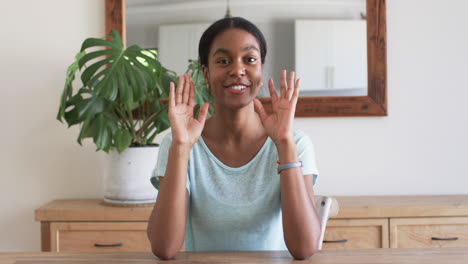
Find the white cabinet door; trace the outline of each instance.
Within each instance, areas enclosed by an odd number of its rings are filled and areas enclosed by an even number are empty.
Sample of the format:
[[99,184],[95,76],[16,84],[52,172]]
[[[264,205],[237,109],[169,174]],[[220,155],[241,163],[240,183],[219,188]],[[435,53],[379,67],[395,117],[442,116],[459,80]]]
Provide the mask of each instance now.
[[302,85],[301,90],[359,89],[367,89],[367,61],[366,28],[366,21],[362,20],[295,20],[295,57],[297,74],[302,78]]
[[187,24],[161,25],[159,28],[159,43],[158,50],[159,58],[163,66],[178,73],[179,75],[185,73],[187,69],[189,59],[198,59],[198,44],[201,36],[206,29],[211,24],[207,23],[201,24]]

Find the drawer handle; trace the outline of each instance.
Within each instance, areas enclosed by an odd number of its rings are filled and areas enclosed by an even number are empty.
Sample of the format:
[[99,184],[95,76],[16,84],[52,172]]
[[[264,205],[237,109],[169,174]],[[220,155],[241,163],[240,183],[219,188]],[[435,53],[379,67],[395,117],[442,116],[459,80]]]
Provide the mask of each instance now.
[[323,243],[345,243],[349,241],[346,239],[342,239],[344,240],[323,240]]
[[454,241],[458,240],[458,237],[444,238],[432,237],[432,240],[437,241]]
[[101,244],[95,243],[94,246],[97,247],[122,247],[123,245],[123,243],[109,244]]

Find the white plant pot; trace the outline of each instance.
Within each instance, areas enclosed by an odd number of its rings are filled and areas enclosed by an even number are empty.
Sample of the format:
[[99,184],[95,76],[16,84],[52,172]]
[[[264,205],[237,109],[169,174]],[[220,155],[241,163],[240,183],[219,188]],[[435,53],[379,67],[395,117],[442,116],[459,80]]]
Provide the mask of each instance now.
[[143,147],[131,147],[119,154],[115,149],[109,152],[109,168],[104,179],[104,201],[111,204],[124,205],[147,204],[156,202],[157,191],[153,186],[150,181],[151,174],[157,160],[159,146],[147,146]]

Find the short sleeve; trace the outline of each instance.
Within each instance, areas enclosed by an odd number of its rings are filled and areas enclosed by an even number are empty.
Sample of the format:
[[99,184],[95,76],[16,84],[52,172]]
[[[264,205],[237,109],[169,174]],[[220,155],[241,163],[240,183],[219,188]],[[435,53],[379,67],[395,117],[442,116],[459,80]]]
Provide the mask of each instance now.
[[313,175],[313,183],[314,185],[319,174],[316,163],[315,153],[313,144],[309,137],[306,134],[299,130],[295,130],[295,135],[298,154],[298,158],[302,163],[302,169],[303,175]]
[[[152,184],[155,188],[159,190],[159,177],[164,177],[166,170],[168,159],[168,152],[170,147],[172,143],[172,135],[173,134],[169,133],[164,136],[164,137],[160,145],[160,146],[157,159],[155,168],[154,168],[150,179]],[[188,191],[190,191],[190,186],[189,179],[187,176],[187,182],[186,186]]]

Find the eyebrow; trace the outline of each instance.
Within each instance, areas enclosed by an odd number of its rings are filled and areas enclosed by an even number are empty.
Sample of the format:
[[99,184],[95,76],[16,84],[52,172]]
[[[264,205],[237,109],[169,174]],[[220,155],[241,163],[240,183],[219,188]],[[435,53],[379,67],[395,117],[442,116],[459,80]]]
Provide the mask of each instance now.
[[[214,53],[213,56],[219,53],[223,53],[227,54],[231,53],[226,49],[222,48],[217,49]],[[242,51],[255,50],[259,52],[259,49],[253,45],[249,45],[251,46],[246,46],[246,47],[242,49]]]

